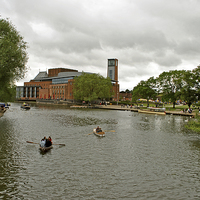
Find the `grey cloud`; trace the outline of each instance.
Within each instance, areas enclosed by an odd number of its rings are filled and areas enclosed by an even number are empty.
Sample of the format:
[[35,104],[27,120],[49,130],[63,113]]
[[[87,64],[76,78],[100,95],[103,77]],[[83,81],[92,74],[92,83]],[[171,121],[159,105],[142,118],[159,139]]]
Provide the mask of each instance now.
[[37,0],[33,1],[19,0],[0,1],[1,13],[1,17],[10,19],[28,43],[29,47],[28,52],[30,56],[29,65],[31,69],[26,81],[30,81],[30,76],[34,77],[39,70],[45,70],[52,67],[67,67],[85,71],[98,72],[106,77],[107,69],[107,58],[118,58],[119,62],[119,82],[122,90],[131,89],[141,80],[145,80],[152,76],[157,76],[164,71],[179,69],[193,69],[200,63],[199,58],[200,49],[199,51],[200,14],[199,9],[200,5],[200,1],[194,0],[182,0],[166,1],[154,0],[150,1],[144,0],[138,0],[134,1],[128,0],[104,0],[100,1],[86,0],[57,0],[59,1],[45,0],[41,1]]

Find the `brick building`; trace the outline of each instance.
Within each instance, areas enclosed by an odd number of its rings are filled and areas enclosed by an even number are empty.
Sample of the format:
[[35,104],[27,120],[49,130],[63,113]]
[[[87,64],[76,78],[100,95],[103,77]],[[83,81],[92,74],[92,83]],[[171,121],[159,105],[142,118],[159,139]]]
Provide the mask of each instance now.
[[[37,76],[33,79],[28,82],[24,82],[24,86],[17,86],[16,89],[16,98],[18,99],[25,100],[48,99],[61,99],[72,100],[74,99],[73,94],[73,85],[74,79],[76,76],[80,76],[83,72],[78,72],[78,70],[69,69],[65,68],[55,68],[53,69],[48,69],[48,73],[45,71],[39,72]],[[111,79],[112,80],[113,88],[114,93],[113,100],[119,100],[119,95],[118,72],[118,60],[116,59],[108,59],[108,75]]]
[[120,100],[123,101],[132,101],[132,93],[124,92],[120,92]]

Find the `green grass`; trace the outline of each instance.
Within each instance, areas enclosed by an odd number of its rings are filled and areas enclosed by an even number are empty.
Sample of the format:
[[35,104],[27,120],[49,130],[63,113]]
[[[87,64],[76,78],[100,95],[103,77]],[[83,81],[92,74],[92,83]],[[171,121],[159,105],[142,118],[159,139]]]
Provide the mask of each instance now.
[[200,133],[200,116],[196,115],[197,116],[193,119],[195,120],[191,120],[188,122],[189,123],[185,125],[186,128],[198,133]]

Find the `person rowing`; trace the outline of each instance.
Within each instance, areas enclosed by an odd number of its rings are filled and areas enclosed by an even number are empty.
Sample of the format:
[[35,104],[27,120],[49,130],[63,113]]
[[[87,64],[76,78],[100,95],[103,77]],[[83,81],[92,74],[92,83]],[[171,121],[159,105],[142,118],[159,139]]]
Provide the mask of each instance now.
[[45,147],[50,147],[52,144],[52,140],[50,136],[48,137],[50,138],[46,139],[46,142]]
[[98,127],[100,126],[97,126],[96,131],[97,133],[102,132],[101,128]]

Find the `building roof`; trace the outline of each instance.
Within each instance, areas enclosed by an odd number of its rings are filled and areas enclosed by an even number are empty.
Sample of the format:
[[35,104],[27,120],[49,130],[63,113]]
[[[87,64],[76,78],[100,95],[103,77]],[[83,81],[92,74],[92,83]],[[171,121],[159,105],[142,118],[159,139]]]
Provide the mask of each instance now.
[[43,72],[39,72],[38,75],[32,80],[40,80],[44,78],[48,78],[48,75],[46,71],[41,71]]
[[94,73],[86,72],[62,72],[58,73],[58,76],[52,77],[48,77],[48,75],[46,71],[42,71],[44,72],[39,72],[39,74],[32,80],[37,81],[44,81],[56,79],[60,79],[64,78],[73,79],[74,77],[82,75],[82,73],[92,74]]
[[59,75],[55,78],[64,77],[73,77],[82,75],[82,73],[92,74],[93,73],[85,72],[61,72],[57,74]]

